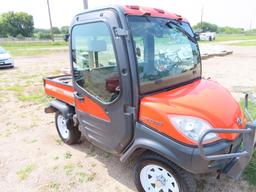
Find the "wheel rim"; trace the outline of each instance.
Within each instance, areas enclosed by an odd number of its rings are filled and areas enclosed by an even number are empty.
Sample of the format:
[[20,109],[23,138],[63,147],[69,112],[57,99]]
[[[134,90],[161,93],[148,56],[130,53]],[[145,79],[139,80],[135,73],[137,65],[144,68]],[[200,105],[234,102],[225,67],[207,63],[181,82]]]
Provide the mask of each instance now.
[[160,166],[156,165],[147,165],[141,170],[140,174],[140,178],[141,184],[143,188],[146,192],[179,192],[179,187],[177,182],[174,176],[168,171],[164,168]]
[[69,136],[70,132],[68,128],[67,127],[66,119],[61,115],[58,115],[57,120],[58,129],[60,133],[60,135],[61,135],[63,139],[67,139]]

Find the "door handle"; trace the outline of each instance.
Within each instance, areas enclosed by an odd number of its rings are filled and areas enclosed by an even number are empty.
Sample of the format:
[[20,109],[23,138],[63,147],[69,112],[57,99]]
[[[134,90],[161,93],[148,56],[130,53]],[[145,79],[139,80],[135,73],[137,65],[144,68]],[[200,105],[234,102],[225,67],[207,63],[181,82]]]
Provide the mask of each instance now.
[[81,96],[77,93],[79,92],[75,92],[74,94],[75,98],[76,98],[80,101],[84,101],[84,97]]

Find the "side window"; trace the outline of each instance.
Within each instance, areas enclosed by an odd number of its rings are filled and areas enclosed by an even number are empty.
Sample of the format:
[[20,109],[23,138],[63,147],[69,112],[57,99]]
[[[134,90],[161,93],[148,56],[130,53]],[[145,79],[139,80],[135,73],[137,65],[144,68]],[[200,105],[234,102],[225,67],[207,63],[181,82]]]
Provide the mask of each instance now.
[[114,49],[112,44],[112,40],[110,32],[106,24],[102,22],[94,23],[79,25],[75,26],[72,31],[72,55],[74,74],[74,78],[77,84],[82,88],[102,101],[106,103],[112,102],[116,98],[118,97],[120,90],[120,78],[117,65]]
[[144,43],[143,36],[135,36],[133,37],[134,39],[134,43],[136,56],[138,64],[138,67],[140,74],[143,70],[143,65],[145,61],[144,48]]

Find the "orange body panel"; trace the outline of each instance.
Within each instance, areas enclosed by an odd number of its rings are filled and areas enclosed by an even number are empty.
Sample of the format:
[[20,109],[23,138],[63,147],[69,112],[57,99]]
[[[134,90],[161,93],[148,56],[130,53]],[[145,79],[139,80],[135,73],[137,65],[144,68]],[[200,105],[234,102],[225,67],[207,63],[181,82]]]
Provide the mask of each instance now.
[[67,84],[67,85],[56,82],[46,79],[44,80],[45,86],[44,84],[45,93],[48,95],[65,102],[71,105],[74,105],[74,97],[73,93],[74,91],[73,87]]
[[102,107],[93,101],[89,98],[87,97],[83,97],[85,98],[83,102],[77,99],[76,102],[76,107],[77,109],[86,113],[90,114],[90,115],[103,120],[110,122],[110,118],[102,108]]
[[53,80],[55,79],[45,79],[44,82],[45,93],[48,95],[65,102],[73,106],[77,105],[76,106],[76,108],[97,118],[102,119],[106,121],[110,121],[110,118],[102,108],[101,106],[96,103],[88,97],[85,97],[84,101],[82,103],[80,100],[76,100],[76,102],[75,103],[74,92],[74,87],[68,84],[63,84]]
[[[191,83],[169,91],[166,91],[142,98],[140,105],[140,112],[139,117],[140,121],[155,129],[160,132],[165,134],[183,143],[195,145],[196,143],[182,134],[182,133],[175,129],[168,118],[168,115],[178,115],[191,116],[203,119],[210,123],[213,128],[244,128],[246,121],[245,117],[239,105],[227,90],[214,81],[201,79],[203,80],[197,80]],[[234,140],[239,134],[219,134],[220,138],[228,140]],[[237,121],[238,116],[242,119],[243,125],[238,126]]]

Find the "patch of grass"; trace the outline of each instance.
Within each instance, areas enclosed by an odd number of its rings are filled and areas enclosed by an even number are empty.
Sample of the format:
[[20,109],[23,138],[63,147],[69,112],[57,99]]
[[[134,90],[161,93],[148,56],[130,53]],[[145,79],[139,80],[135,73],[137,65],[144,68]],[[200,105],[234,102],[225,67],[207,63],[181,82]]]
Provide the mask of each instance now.
[[207,43],[222,42],[234,41],[239,40],[256,40],[256,35],[252,35],[236,34],[217,34],[216,36],[216,40],[214,41],[200,41],[200,43]]
[[238,35],[240,34],[236,35],[231,34],[229,35],[227,34],[223,35],[225,34],[221,35],[222,34],[216,36],[216,41],[218,42],[227,41],[242,40],[256,40],[256,35],[242,35],[244,34]]
[[216,40],[217,41],[229,41],[244,40],[256,40],[256,36],[254,35],[217,35]]
[[69,163],[64,166],[64,170],[66,174],[67,175],[71,175],[75,168],[75,165],[71,163]]
[[7,137],[11,136],[12,134],[11,130],[10,129],[6,129],[4,133],[4,136]]
[[94,172],[88,174],[88,173],[83,172],[80,172],[76,173],[76,175],[78,182],[82,183],[86,182],[90,182],[94,180],[96,176],[96,173]]
[[64,159],[69,159],[73,156],[72,155],[69,151],[67,152],[65,152],[64,157]]
[[66,42],[62,41],[57,42],[43,41],[5,41],[7,42],[2,42],[1,45],[3,47],[8,51],[14,56],[32,56],[48,54],[55,53],[60,51],[67,50],[68,46],[68,45]]
[[48,189],[51,189],[49,191],[55,192],[60,191],[60,184],[56,182],[51,181],[47,186]]
[[256,41],[246,41],[245,42],[233,43],[229,45],[238,46],[256,46]]
[[[254,153],[251,160],[249,164],[245,170],[243,177],[251,184],[254,185],[256,185],[256,178],[255,180],[256,176],[256,154],[254,151]],[[249,100],[248,107],[249,111],[252,115],[252,116],[255,120],[256,116],[256,104],[254,104],[250,101]],[[240,103],[243,108],[244,106],[244,101],[243,99]]]
[[17,84],[15,85],[14,85],[6,89],[8,91],[12,91],[18,94],[24,93],[23,92],[24,88],[25,87],[18,84]]
[[[254,119],[256,119],[256,102],[255,104],[251,101],[249,99],[248,105],[248,109]],[[245,105],[244,99],[243,98],[240,102],[241,107],[244,109],[244,105]]]
[[250,162],[246,169],[245,169],[243,177],[251,184],[255,186],[256,186],[256,178],[255,180],[256,176],[256,154],[255,151]]
[[51,49],[53,50],[45,49],[35,49],[31,50],[27,49],[29,50],[23,49],[12,50],[10,51],[12,55],[13,56],[15,57],[20,56],[38,56],[54,54],[63,52],[67,52],[69,51],[65,49],[67,48],[62,48],[64,49]]
[[56,140],[55,138],[55,142],[58,143],[56,144],[60,146],[63,145],[63,141],[61,139],[57,138]]
[[27,89],[28,85],[27,85],[16,84],[6,89],[8,91],[12,91],[16,95],[17,99],[23,102],[32,102],[36,104],[43,104],[48,102],[49,100],[49,99],[45,94],[43,88],[40,86],[35,87],[31,87],[29,86],[30,89]]
[[30,140],[25,138],[24,140],[23,138],[23,142],[27,143],[28,144],[32,144],[37,142],[37,139]]
[[35,164],[29,164],[27,165],[17,172],[17,175],[20,180],[24,180],[27,179],[32,172],[36,167]]
[[42,88],[40,88],[37,90],[32,91],[25,94],[26,93],[22,94],[18,94],[17,97],[20,101],[31,102],[35,103],[36,104],[43,104],[48,102],[49,101],[47,96],[45,94]]
[[57,165],[53,167],[53,171],[55,171],[59,169],[59,167]]

